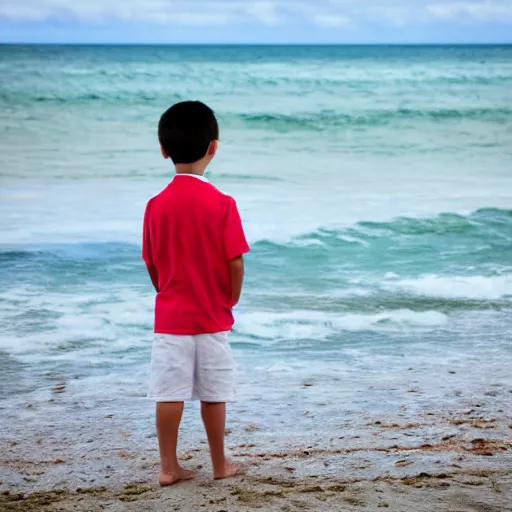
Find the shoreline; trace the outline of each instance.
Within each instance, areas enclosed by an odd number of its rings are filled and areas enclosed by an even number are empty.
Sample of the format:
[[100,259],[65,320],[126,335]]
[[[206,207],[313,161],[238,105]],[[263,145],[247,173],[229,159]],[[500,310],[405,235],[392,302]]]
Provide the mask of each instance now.
[[116,422],[104,423],[103,438],[115,441],[111,446],[93,438],[84,443],[37,438],[1,441],[0,476],[0,509],[8,511],[44,510],[67,511],[98,511],[106,509],[116,511],[198,510],[231,511],[260,509],[272,511],[317,510],[344,510],[446,511],[509,511],[512,492],[512,426],[508,400],[509,390],[505,391],[500,415],[491,415],[489,409],[496,410],[496,401],[490,406],[480,401],[473,408],[417,414],[414,423],[408,418],[368,421],[355,428],[347,423],[339,425],[339,431],[329,437],[316,438],[309,444],[304,444],[305,439],[267,436],[254,425],[245,425],[243,443],[236,432],[227,431],[227,445],[232,459],[250,464],[244,476],[218,482],[211,480],[207,448],[202,440],[195,448],[191,439],[184,439],[181,458],[185,467],[199,470],[197,480],[162,489],[157,486],[158,451],[120,431]]

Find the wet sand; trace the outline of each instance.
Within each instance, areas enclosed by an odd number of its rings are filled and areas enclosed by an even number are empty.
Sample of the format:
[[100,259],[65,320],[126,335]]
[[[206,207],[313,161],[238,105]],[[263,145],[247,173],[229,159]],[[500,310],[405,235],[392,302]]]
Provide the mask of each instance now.
[[198,479],[163,490],[156,485],[158,455],[153,437],[148,443],[141,443],[110,415],[103,416],[103,422],[89,425],[86,441],[59,440],[57,435],[22,439],[12,432],[9,439],[2,436],[0,466],[0,510],[108,511],[206,510],[231,512],[258,509],[272,511],[312,510],[317,511],[371,511],[382,510],[426,512],[441,511],[459,512],[475,511],[504,512],[512,509],[512,423],[510,390],[505,389],[483,400],[475,400],[456,410],[425,411],[400,415],[394,418],[367,417],[356,425],[350,422],[341,423],[328,439],[316,437],[310,445],[301,438],[271,437],[252,424],[227,433],[227,442],[232,458],[248,464],[247,474],[221,483],[211,481],[207,449],[203,441],[184,440],[183,466],[198,470]]

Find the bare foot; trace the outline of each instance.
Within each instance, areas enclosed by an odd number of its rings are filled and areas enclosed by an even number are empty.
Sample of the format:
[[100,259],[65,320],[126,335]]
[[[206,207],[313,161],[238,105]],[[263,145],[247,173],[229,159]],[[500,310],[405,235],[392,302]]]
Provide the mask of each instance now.
[[196,474],[194,471],[190,471],[180,467],[177,471],[169,474],[161,472],[159,476],[159,480],[160,486],[164,487],[173,485],[179,482],[184,481],[190,480],[195,478]]
[[236,476],[241,474],[243,469],[241,465],[226,461],[223,469],[218,472],[214,472],[214,479],[218,480],[220,479],[224,479]]

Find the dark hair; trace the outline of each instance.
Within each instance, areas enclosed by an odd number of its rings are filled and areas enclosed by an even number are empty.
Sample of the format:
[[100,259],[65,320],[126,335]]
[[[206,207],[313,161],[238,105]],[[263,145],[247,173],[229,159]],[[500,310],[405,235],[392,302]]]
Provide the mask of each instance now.
[[159,122],[158,135],[160,143],[166,153],[172,160],[176,164],[196,162],[205,156],[211,142],[219,138],[219,127],[213,110],[203,103],[198,101],[185,101],[174,105],[163,114]]

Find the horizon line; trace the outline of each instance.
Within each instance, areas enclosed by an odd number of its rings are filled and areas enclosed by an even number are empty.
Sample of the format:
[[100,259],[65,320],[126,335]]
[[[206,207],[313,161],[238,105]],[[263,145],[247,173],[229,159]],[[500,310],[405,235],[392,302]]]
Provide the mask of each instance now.
[[242,46],[277,47],[292,47],[296,46],[321,47],[337,47],[344,46],[348,47],[365,46],[429,46],[433,47],[440,46],[512,46],[512,41],[504,42],[398,42],[293,42],[289,43],[285,42],[179,42],[68,42],[64,41],[60,42],[33,41],[23,42],[18,42],[0,41],[0,46],[161,46],[174,46],[178,47],[205,46],[227,46],[238,47]]

